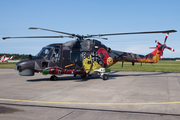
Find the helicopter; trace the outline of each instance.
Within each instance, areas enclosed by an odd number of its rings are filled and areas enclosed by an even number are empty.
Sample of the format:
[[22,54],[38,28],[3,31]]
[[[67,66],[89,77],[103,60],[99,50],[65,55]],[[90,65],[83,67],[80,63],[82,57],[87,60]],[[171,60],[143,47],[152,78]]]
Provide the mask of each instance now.
[[3,57],[2,55],[0,62],[7,62],[7,64],[9,59],[10,61],[13,57],[14,56],[8,57],[7,58],[5,54]]
[[[41,73],[44,75],[51,74],[50,80],[54,81],[58,80],[58,75],[71,74],[75,76],[79,75],[83,77],[99,74],[104,81],[108,79],[107,73],[112,71],[107,68],[122,60],[122,67],[124,62],[132,62],[133,66],[135,62],[146,63],[156,63],[162,58],[164,49],[166,48],[170,50],[175,51],[175,50],[167,46],[166,45],[166,41],[169,33],[176,32],[178,31],[174,30],[157,31],[141,32],[120,33],[106,34],[84,35],[80,35],[47,29],[34,27],[30,27],[29,29],[42,30],[47,31],[54,32],[66,35],[66,36],[61,35],[59,36],[40,36],[18,37],[3,37],[2,40],[17,38],[74,38],[76,39],[63,43],[56,43],[48,45],[42,48],[40,52],[33,58],[30,54],[28,59],[23,60],[19,62],[15,65],[15,70],[19,71],[19,76],[32,76],[36,73]],[[141,34],[148,34],[152,33],[167,33],[163,44],[157,41],[154,42],[157,43],[156,47],[150,47],[156,50],[146,55],[142,55],[113,50],[105,45],[100,41],[92,38],[97,37],[106,40],[108,38],[101,38],[104,36],[120,35]]]

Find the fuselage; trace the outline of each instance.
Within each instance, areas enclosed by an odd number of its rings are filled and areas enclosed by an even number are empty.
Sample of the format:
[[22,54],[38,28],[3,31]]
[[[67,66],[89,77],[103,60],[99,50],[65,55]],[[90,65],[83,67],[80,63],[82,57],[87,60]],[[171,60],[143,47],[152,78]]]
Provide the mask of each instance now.
[[96,71],[101,68],[107,68],[120,61],[127,62],[137,62],[154,63],[158,62],[159,58],[159,52],[158,48],[151,53],[145,56],[143,55],[136,54],[118,51],[112,50],[104,45],[99,41],[95,40],[85,40],[81,41],[76,40],[63,43],[51,44],[45,47],[43,47],[41,51],[33,58],[29,58],[21,61],[16,64],[15,69],[18,70],[20,75],[25,76],[30,76],[34,75],[35,72],[41,72],[45,74],[72,74],[77,75],[77,74],[81,75],[86,74],[90,75],[99,73]]

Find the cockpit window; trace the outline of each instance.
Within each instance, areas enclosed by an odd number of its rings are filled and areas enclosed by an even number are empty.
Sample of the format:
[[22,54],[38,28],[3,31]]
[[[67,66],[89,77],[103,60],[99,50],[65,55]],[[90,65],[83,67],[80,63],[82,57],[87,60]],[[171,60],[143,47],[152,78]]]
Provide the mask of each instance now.
[[53,57],[59,57],[59,49],[56,48],[55,50],[54,48]]
[[42,50],[35,56],[44,57],[46,56],[50,53],[51,49],[52,48],[42,48]]
[[51,60],[56,63],[59,62],[60,58],[60,49],[59,48],[55,48],[53,52],[52,59]]

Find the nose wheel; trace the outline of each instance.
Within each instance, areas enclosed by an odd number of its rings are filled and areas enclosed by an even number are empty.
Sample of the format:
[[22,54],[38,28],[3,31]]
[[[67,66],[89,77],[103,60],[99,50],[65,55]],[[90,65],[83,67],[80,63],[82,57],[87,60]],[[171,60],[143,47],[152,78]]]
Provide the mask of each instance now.
[[107,80],[108,78],[107,74],[102,74],[104,75],[100,75],[100,76],[103,80]]
[[54,75],[53,74],[50,78],[51,81],[57,81],[58,79],[58,77]]
[[107,74],[105,74],[105,72],[110,72],[110,68],[108,71],[106,70],[105,69],[105,68],[99,68],[101,69],[97,69],[93,70],[99,72],[100,76],[103,80],[107,80],[108,78]]

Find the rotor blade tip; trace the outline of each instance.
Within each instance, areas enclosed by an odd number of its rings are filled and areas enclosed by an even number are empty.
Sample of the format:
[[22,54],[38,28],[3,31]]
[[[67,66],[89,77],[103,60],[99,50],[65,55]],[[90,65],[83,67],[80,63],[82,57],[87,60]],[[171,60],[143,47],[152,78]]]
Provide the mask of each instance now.
[[177,30],[172,30],[172,32],[177,32]]
[[169,32],[177,32],[177,30],[169,30]]
[[108,40],[108,38],[107,38],[103,38],[101,39]]
[[10,37],[4,37],[1,39],[5,40],[9,38]]
[[31,27],[28,29],[37,29],[39,28]]

